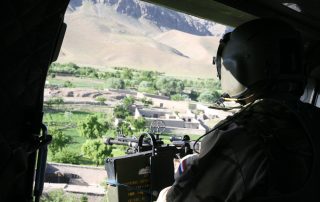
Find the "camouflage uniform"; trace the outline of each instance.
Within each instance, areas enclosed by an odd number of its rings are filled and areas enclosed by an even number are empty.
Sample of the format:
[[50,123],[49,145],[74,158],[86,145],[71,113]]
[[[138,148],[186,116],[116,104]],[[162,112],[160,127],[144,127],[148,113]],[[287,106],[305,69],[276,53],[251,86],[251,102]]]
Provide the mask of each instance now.
[[[313,153],[309,138],[302,124],[290,109],[278,101],[271,99],[263,99],[254,102],[236,114],[219,123],[220,127],[216,130],[212,132],[203,139],[201,152],[199,158],[184,175],[182,175],[168,191],[167,196],[167,201],[188,201],[192,202],[203,201],[244,201],[249,198],[253,198],[257,196],[270,196],[294,192],[303,186],[309,175],[313,157]],[[298,110],[306,105],[298,101],[294,101],[289,104]]]

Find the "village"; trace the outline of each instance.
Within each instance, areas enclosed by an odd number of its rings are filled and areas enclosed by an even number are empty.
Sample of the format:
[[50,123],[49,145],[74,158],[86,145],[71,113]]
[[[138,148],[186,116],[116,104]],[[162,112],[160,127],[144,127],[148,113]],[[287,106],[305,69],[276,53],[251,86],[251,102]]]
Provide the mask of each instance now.
[[[107,108],[111,109],[120,104],[125,97],[129,96],[133,97],[136,101],[130,108],[130,112],[134,118],[143,117],[146,121],[146,127],[151,127],[150,125],[155,121],[161,121],[165,126],[163,132],[179,136],[186,135],[200,136],[211,129],[216,124],[230,115],[236,112],[236,110],[221,110],[212,108],[202,103],[189,100],[185,101],[177,101],[171,100],[168,96],[139,92],[134,90],[114,89],[108,89],[100,90],[80,88],[45,88],[44,100],[47,101],[55,96],[63,99],[64,105],[71,105],[78,108],[91,107],[97,107],[103,111]],[[48,162],[47,166],[45,182],[45,193],[57,189],[61,189],[65,192],[81,195],[85,194],[92,201],[99,201],[103,200],[107,188],[106,183],[107,173],[103,167],[88,166],[65,164]],[[114,122],[115,127],[124,120],[115,117]],[[150,100],[148,105],[141,102],[142,99]],[[97,101],[96,97],[104,97],[103,102]],[[225,103],[229,106],[236,106],[236,103]]]
[[[189,134],[202,135],[217,123],[235,112],[237,110],[230,110],[226,111],[213,108],[207,105],[189,100],[190,101],[176,101],[170,100],[170,97],[162,95],[157,95],[139,92],[133,90],[113,89],[98,90],[74,88],[61,88],[57,89],[46,89],[44,97],[45,101],[53,97],[63,97],[64,104],[69,104],[81,106],[82,105],[96,105],[100,106],[103,105],[107,107],[112,108],[117,105],[120,104],[122,99],[128,96],[132,96],[135,100],[148,99],[151,101],[152,105],[147,106],[140,102],[138,102],[130,107],[132,115],[136,118],[143,117],[145,118],[149,127],[152,120],[161,120],[165,123],[166,129],[164,132],[180,135]],[[104,97],[107,101],[100,102],[95,99],[97,97]],[[123,120],[120,119],[115,119],[114,125],[116,125]],[[224,103],[230,106],[238,106],[234,103]]]

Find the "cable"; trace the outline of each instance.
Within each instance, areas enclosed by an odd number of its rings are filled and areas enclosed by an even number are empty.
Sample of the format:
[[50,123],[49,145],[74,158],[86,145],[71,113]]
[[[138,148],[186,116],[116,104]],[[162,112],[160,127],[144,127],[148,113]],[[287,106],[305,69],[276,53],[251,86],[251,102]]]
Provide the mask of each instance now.
[[229,111],[235,109],[241,109],[242,107],[242,106],[228,107],[222,106],[224,107],[216,106],[209,106],[209,108],[214,109],[226,111]]
[[234,102],[244,101],[254,96],[254,94],[250,94],[252,95],[248,95],[247,97],[241,98],[237,98],[223,97],[221,98],[225,101],[236,101]]

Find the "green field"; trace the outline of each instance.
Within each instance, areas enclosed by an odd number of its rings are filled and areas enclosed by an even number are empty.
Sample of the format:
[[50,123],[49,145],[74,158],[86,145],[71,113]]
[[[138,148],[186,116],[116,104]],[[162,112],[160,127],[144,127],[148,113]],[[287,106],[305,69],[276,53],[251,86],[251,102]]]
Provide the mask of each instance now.
[[79,88],[85,88],[100,89],[104,89],[106,86],[105,82],[103,80],[97,79],[92,78],[92,79],[83,78],[79,77],[61,76],[57,76],[54,78],[47,77],[47,84],[60,87],[66,87],[65,85],[67,81],[71,82],[72,86],[68,86],[68,87]]
[[[83,143],[88,139],[81,136],[77,128],[78,122],[85,120],[87,116],[91,115],[96,114],[95,112],[85,111],[66,111],[52,110],[48,110],[44,115],[44,122],[47,126],[50,131],[50,127],[57,127],[63,129],[63,133],[68,136],[72,138],[71,143],[66,146],[67,149],[77,153],[81,156],[81,147]],[[89,159],[82,156],[80,159],[80,164],[85,165],[95,165],[95,163]],[[112,155],[115,156],[120,156],[125,154],[124,151],[118,148],[113,148]],[[48,161],[53,160],[49,149]],[[104,116],[106,114],[100,113],[101,116]]]

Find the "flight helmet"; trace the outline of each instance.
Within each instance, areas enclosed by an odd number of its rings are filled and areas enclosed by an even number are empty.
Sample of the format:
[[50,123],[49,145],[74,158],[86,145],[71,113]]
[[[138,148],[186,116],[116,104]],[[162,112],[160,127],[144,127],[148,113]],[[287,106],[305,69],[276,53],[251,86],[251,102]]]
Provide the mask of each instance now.
[[225,35],[220,41],[215,61],[217,70],[217,74],[221,82],[222,90],[233,98],[244,98],[263,88],[264,92],[279,89],[283,91],[290,91],[294,88],[299,88],[302,94],[303,88],[304,76],[302,64],[302,40],[300,34],[295,29],[285,22],[273,19],[257,19],[245,23]]

